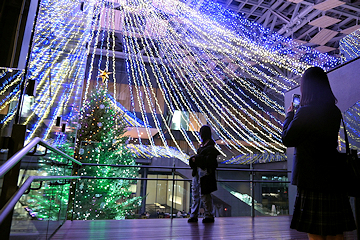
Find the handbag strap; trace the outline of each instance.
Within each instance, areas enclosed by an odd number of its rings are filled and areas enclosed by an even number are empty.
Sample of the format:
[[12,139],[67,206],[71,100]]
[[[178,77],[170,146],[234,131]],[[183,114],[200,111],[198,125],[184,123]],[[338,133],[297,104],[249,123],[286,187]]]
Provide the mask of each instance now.
[[349,143],[348,139],[347,132],[345,125],[344,119],[343,118],[341,114],[341,118],[343,126],[344,132],[344,136],[346,148],[346,154],[349,155],[350,155],[350,150]]

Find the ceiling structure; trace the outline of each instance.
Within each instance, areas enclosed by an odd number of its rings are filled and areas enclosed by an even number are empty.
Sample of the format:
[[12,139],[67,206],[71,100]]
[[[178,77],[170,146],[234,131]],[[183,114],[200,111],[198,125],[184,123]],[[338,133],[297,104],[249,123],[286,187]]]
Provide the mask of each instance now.
[[[243,16],[249,20],[257,23],[285,37],[291,38],[295,40],[299,43],[314,48],[320,52],[327,53],[335,56],[339,56],[339,41],[347,35],[360,28],[360,0],[292,0],[215,0],[215,2],[228,9]],[[182,0],[188,4],[192,2],[191,0]]]

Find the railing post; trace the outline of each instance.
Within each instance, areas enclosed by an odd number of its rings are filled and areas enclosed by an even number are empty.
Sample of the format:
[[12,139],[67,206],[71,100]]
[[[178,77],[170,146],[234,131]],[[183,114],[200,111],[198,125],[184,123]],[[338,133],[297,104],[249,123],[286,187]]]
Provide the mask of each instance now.
[[[140,195],[142,198],[142,203],[141,207],[140,214],[145,213],[146,209],[146,196],[147,184],[147,180],[141,180],[141,191]],[[143,168],[142,171],[142,178],[147,178],[148,176],[148,170],[147,168]]]
[[360,228],[359,230],[360,222],[360,197],[355,197],[354,201],[355,203],[355,218],[357,225],[357,239],[360,239]]
[[[75,202],[76,188],[76,184],[77,180],[74,180],[70,182],[70,188],[68,200],[67,215],[67,220],[69,220],[73,221],[73,217],[75,208]],[[72,163],[73,168],[72,171],[71,176],[78,176],[79,170],[79,168],[77,164]]]
[[[254,196],[255,198],[254,189],[254,184],[253,180],[254,176],[254,172],[252,170],[250,173],[251,175],[250,174],[250,179],[251,187],[250,185],[251,199],[251,217],[255,218],[255,211],[254,207],[255,203]],[[250,163],[250,169],[253,170],[252,155],[250,155],[251,160]]]
[[[0,209],[2,209],[8,201],[14,194],[18,189],[18,180],[21,162],[20,160],[11,170],[4,175],[2,189],[0,197]],[[25,136],[26,130],[26,125],[14,124],[12,130],[12,132],[9,143],[9,149],[7,159],[10,159],[13,155],[24,147]],[[5,219],[0,226],[0,230],[2,239],[9,239],[10,234],[13,210]]]
[[171,219],[173,219],[173,211],[174,197],[175,181],[175,162],[174,162],[172,170],[172,181],[173,179],[172,184],[172,196],[171,211]]
[[71,221],[73,221],[74,220],[75,206],[76,187],[78,179],[76,179],[76,181],[75,179],[73,183],[72,181],[71,187],[72,185],[72,189],[71,190],[73,191],[72,200],[72,208],[71,217]]

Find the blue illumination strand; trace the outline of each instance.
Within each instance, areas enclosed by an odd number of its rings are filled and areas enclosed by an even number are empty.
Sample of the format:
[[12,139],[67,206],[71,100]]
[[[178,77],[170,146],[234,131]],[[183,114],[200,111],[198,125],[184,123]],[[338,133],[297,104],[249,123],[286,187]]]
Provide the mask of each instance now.
[[4,97],[0,103],[0,106],[3,106],[4,103],[11,99],[17,94],[20,92],[19,87],[21,86],[17,85],[18,86],[14,88],[9,94],[10,95],[6,95],[5,98]]
[[282,153],[276,153],[274,154],[266,152],[264,153],[259,153],[249,154],[239,155],[230,159],[221,162],[221,164],[239,164],[246,165],[251,163],[254,164],[264,163],[275,162],[285,161],[288,159],[287,158],[286,154]]
[[[118,102],[109,94],[107,94],[107,96],[111,101],[114,104],[119,108],[120,108],[122,112],[128,116],[131,120],[130,122],[127,118],[126,116],[125,118],[126,122],[132,127],[143,127],[152,128],[152,126],[150,125],[146,125],[143,121],[136,117],[133,113],[128,110]],[[134,126],[133,123],[136,122],[136,123]]]
[[[124,113],[128,122],[136,127],[140,145],[136,147],[150,156],[173,156],[178,154],[179,158],[185,158],[179,147],[174,154],[166,141],[164,129],[169,130],[170,126],[159,113],[158,104],[163,99],[157,99],[153,91],[153,83],[165,101],[164,105],[172,114],[176,110],[201,113],[209,123],[227,148],[241,152],[264,151],[280,151],[284,148],[281,144],[280,130],[285,112],[282,102],[283,93],[299,83],[282,75],[282,70],[291,72],[298,76],[308,67],[315,65],[328,69],[339,64],[341,59],[320,53],[306,46],[301,46],[292,40],[264,28],[259,24],[248,21],[242,16],[228,10],[211,0],[194,0],[185,4],[181,2],[141,0],[117,2],[117,9],[113,9],[114,3],[104,1],[87,1],[84,5],[84,9],[80,10],[78,2],[70,0],[42,0],[30,60],[28,77],[36,80],[38,84],[36,101],[31,108],[34,113],[25,120],[29,125],[28,140],[34,136],[53,137],[56,144],[64,143],[67,139],[67,133],[60,133],[57,128],[52,128],[63,107],[67,111],[61,114],[66,123],[75,122],[80,110],[76,104],[83,93],[86,100],[91,80],[96,80],[95,88],[99,83],[99,78],[93,79],[98,70],[103,69],[109,72],[111,33],[120,32],[125,56],[125,67],[130,94],[131,109],[126,109],[108,92],[108,98]],[[200,135],[195,131],[189,132],[181,125],[180,132],[190,147],[195,148],[190,139],[193,135],[198,142]],[[163,148],[157,148],[148,128],[156,128],[164,144]],[[5,90],[19,78],[15,75],[1,82],[0,91]],[[151,147],[144,146],[139,129],[144,127],[148,133]],[[355,40],[349,36],[343,44],[350,55],[357,50],[351,46]],[[189,126],[194,131],[204,118],[194,115],[194,123],[190,121]],[[349,135],[356,139],[359,131],[355,126],[349,125]],[[5,106],[16,93],[12,91],[0,104]],[[110,15],[115,12],[120,22],[112,23],[113,19]],[[10,119],[12,115],[13,109],[4,117],[3,122]],[[350,118],[357,119],[356,113],[349,113]],[[142,113],[136,113],[136,103]],[[113,71],[115,75],[115,60],[113,59]],[[113,75],[114,89],[117,81]],[[170,131],[167,136],[174,137]],[[81,81],[85,81],[83,89]],[[267,65],[277,66],[272,68]]]
[[[143,65],[138,66],[135,62],[134,64],[135,74],[135,86],[139,87],[142,86],[143,86],[144,90],[144,92],[147,91],[146,86],[145,86],[141,84],[139,79],[146,78]],[[131,37],[130,40],[130,44],[132,45],[133,55],[137,56],[136,53],[137,48],[135,46],[134,41],[135,43],[137,39],[135,37]],[[149,125],[149,121],[146,113],[144,104],[141,104],[142,109],[143,107],[142,114],[142,116],[145,121],[146,124]],[[153,141],[153,140],[152,136],[149,136],[149,138],[151,145],[155,145]],[[137,96],[139,97],[137,98],[144,99],[143,96]],[[140,90],[140,95],[142,95],[142,93]],[[140,71],[137,69],[140,68]],[[144,111],[145,113],[144,115],[143,113]],[[137,59],[136,56],[135,59]],[[155,118],[154,121],[156,121]]]
[[19,71],[21,70],[18,71],[14,74],[8,78],[7,78],[4,80],[5,75],[9,72],[4,72],[0,77],[2,85],[0,87],[0,91],[1,91],[7,86],[11,83],[12,83],[15,78],[16,78],[16,81],[20,82],[21,78],[23,74],[23,70]]
[[[130,49],[127,48],[127,44],[125,44],[128,40],[129,41],[128,37],[123,35],[122,42],[124,43],[124,51],[126,55],[126,67],[128,79],[128,83],[131,99],[131,105],[133,113],[133,115],[135,115],[136,117],[135,109],[134,92],[133,94],[132,87],[132,83],[131,74],[129,73],[133,72],[132,69],[132,63],[131,58],[132,52],[131,54]],[[136,129],[137,131],[139,144],[142,146],[141,135],[139,130],[137,126],[136,125]]]
[[[50,83],[50,79],[44,79],[47,73],[51,78],[52,89],[56,91],[59,86],[54,86],[64,78],[63,72],[69,68],[62,65],[69,65],[67,61],[63,59],[66,55],[68,51],[64,51],[68,45],[70,40],[80,40],[79,43],[69,52],[78,50],[83,47],[88,40],[87,36],[90,32],[87,27],[82,27],[89,23],[89,18],[76,8],[65,8],[65,11],[61,11],[58,5],[54,12],[49,11],[52,8],[46,5],[47,1],[42,1],[42,8],[47,10],[40,13],[37,25],[37,32],[34,39],[34,45],[32,51],[32,58],[30,61],[29,73],[34,76],[32,78],[37,79],[39,84],[37,91],[38,95],[32,108],[38,114],[37,118],[33,120],[34,125],[30,127],[30,132],[27,136],[27,141],[39,125],[39,120],[44,118],[47,110],[50,114],[54,111],[50,109],[48,94]],[[79,61],[87,55],[80,51],[71,56],[69,54],[67,59],[71,62],[72,69],[80,70],[84,71],[84,65],[77,69]],[[67,4],[73,5],[72,1],[60,1],[56,3],[63,7]],[[52,123],[57,115],[55,114],[48,120]],[[64,85],[65,88],[62,96],[72,88],[66,89],[67,86]],[[71,72],[65,77],[72,78]],[[59,110],[59,106],[54,108],[55,112]],[[44,132],[49,133],[51,126]],[[59,13],[59,18],[53,16]],[[40,105],[43,109],[37,109]],[[52,14],[53,20],[49,15]],[[55,1],[49,1],[55,4]],[[45,31],[45,35],[41,33]],[[45,29],[52,29],[47,31]]]
[[[98,62],[98,69],[100,70],[101,68],[101,64],[103,56],[103,51],[105,36],[105,30],[102,30],[102,33],[100,43],[100,54]],[[99,86],[99,82],[97,81],[96,87],[98,88]],[[107,12],[109,11],[104,11],[106,12],[105,19],[107,18]],[[108,71],[108,69],[104,69],[107,71]],[[99,44],[98,42],[97,44]],[[100,6],[99,7],[100,9]],[[99,21],[100,23],[100,20]]]
[[126,145],[134,154],[137,158],[141,158],[150,159],[154,157],[153,154],[153,149],[151,148],[156,148],[156,151],[160,158],[176,158],[182,161],[186,164],[189,164],[188,160],[190,156],[181,152],[177,149],[173,147],[167,146],[168,147],[158,146],[152,146],[154,147],[143,145],[139,148],[138,145],[130,144]]
[[[247,131],[254,139],[259,140],[257,135],[254,134],[242,124],[238,118],[235,118],[235,121],[237,121],[239,125],[243,127],[245,131]],[[233,102],[233,104],[237,105],[237,107],[246,113],[244,108],[239,105],[239,102],[232,98],[231,95],[227,95],[227,97],[231,99]],[[226,89],[228,90],[236,97],[237,95],[231,90],[233,89]],[[209,97],[209,99],[217,99],[217,95],[213,95],[213,97]],[[269,133],[268,131],[261,123],[261,126],[265,131]],[[204,70],[209,74],[211,74],[211,73],[208,69]],[[232,114],[227,108],[229,115],[233,115]],[[202,60],[197,58],[196,56],[198,62],[201,62]],[[242,103],[245,104],[247,103],[241,99]],[[249,115],[250,117],[251,118],[256,121],[251,115]],[[280,140],[282,139],[278,138],[279,141],[282,141]],[[227,78],[229,82],[231,80]],[[269,134],[267,134],[266,136],[267,138]],[[221,96],[221,94],[217,94],[220,96]],[[220,102],[219,99],[218,101]],[[226,87],[225,85],[224,87]],[[230,107],[232,107],[231,105]]]
[[[52,119],[50,121],[49,126],[52,126],[53,126],[56,119],[58,117],[58,113],[60,109],[65,107],[64,105],[65,101],[69,99],[70,97],[70,93],[75,86],[75,82],[76,83],[79,85],[80,85],[78,82],[74,81],[72,81],[70,85],[71,86],[65,87],[65,88],[58,102],[59,103],[56,108],[52,115]],[[70,57],[70,62],[76,61],[75,60],[78,56],[83,57],[86,55],[82,54],[81,55],[81,51],[78,51]],[[46,135],[48,135],[51,129],[51,127],[49,127],[45,133],[44,132],[43,137],[44,139]],[[76,72],[80,70],[81,69],[77,68],[75,70],[75,74],[76,76]]]
[[340,52],[343,58],[343,61],[348,61],[356,58],[360,56],[360,29],[358,29],[356,30],[350,34],[349,34],[340,40],[339,45]]
[[[158,68],[158,64],[155,62],[149,61],[149,64],[151,68],[155,71],[154,75],[161,78],[162,74],[159,70]],[[159,120],[156,114],[156,112],[151,99],[150,97],[149,101],[150,99],[151,106],[153,110],[152,113],[155,112],[155,114],[153,114],[153,118],[157,129],[161,129]],[[191,148],[195,151],[195,148],[192,143],[184,128],[180,128],[180,130],[182,134],[186,139]],[[156,47],[150,37],[149,41],[148,41],[146,37],[142,38],[141,37],[141,42],[143,45],[152,46],[156,49]],[[163,132],[161,130],[159,133],[164,145],[167,146],[167,142],[163,140],[166,138],[165,137]],[[145,83],[145,87],[146,86],[152,89],[152,85],[151,80],[149,79],[150,81],[146,82]],[[149,58],[154,58],[152,51],[148,51],[147,54]],[[141,61],[142,65],[142,71],[145,72],[145,65],[143,61]],[[138,18],[139,22],[143,22],[143,19]],[[165,125],[165,120],[164,116],[162,116]],[[157,84],[159,84],[158,79],[157,77]],[[151,92],[147,93],[151,96]],[[138,49],[139,48],[138,44],[136,44]],[[145,91],[148,89],[146,87]],[[150,40],[151,44],[149,44]],[[173,111],[173,107],[171,110]],[[146,76],[148,76],[147,73]]]
[[[225,28],[227,28],[237,33],[239,37],[244,37],[256,44],[269,50],[283,54],[291,55],[295,49],[300,48],[311,54],[303,59],[302,60],[310,65],[319,66],[325,69],[332,68],[341,63],[340,59],[324,53],[321,53],[306,46],[301,46],[289,38],[284,37],[275,32],[270,32],[270,30],[255,22],[251,22],[238,13],[235,13],[230,10],[226,9],[219,4],[215,3],[211,0],[206,0],[202,1],[198,0],[199,1],[193,1],[192,5],[197,7],[203,15],[221,24]],[[187,18],[192,16],[183,16]]]

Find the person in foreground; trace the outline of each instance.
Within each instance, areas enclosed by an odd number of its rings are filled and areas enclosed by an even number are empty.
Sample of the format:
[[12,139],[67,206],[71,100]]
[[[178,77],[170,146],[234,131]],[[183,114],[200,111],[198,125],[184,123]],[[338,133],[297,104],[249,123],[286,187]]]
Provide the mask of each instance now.
[[217,156],[221,153],[214,147],[215,143],[211,136],[211,130],[209,126],[205,125],[200,128],[200,135],[202,142],[199,149],[197,150],[197,154],[189,158],[189,166],[193,169],[192,174],[193,177],[192,182],[192,191],[193,203],[191,209],[190,217],[187,222],[198,222],[198,215],[200,207],[200,199],[204,205],[204,219],[201,221],[204,223],[212,223],[214,222],[212,198],[210,193],[217,190],[217,186],[215,174],[215,171],[218,165],[217,160]]
[[300,108],[294,113],[293,104],[289,108],[283,125],[282,140],[284,145],[288,147],[295,147],[292,177],[292,184],[297,186],[297,194],[290,228],[295,229],[299,231],[308,233],[308,237],[312,240],[323,239],[344,239],[343,232],[356,229],[355,223],[348,196],[342,191],[342,187],[339,183],[337,168],[339,159],[337,159],[337,143],[341,117],[341,113],[336,105],[337,101],[331,89],[327,75],[320,67],[313,67],[306,70],[301,79],[300,86],[301,95],[300,104]]

